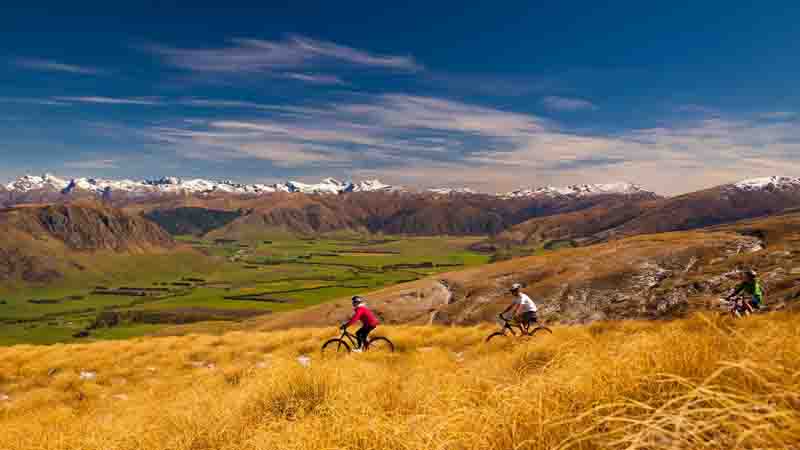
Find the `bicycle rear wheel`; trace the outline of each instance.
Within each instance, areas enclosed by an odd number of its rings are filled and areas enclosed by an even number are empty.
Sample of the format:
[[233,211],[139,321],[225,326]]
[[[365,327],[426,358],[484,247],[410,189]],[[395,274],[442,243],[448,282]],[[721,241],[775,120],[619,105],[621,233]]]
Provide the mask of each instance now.
[[394,345],[388,338],[382,337],[377,337],[369,339],[368,348],[368,352],[393,353],[394,351]]
[[347,342],[342,339],[335,338],[329,340],[324,343],[321,350],[324,355],[346,354],[350,353],[351,349]]

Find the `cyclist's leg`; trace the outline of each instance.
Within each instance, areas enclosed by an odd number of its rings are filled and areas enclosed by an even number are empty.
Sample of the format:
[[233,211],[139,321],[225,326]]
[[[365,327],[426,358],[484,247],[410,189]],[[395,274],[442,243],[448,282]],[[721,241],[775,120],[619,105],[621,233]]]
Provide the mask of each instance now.
[[360,349],[364,349],[366,347],[367,339],[369,334],[374,328],[367,325],[364,325],[355,333],[358,341],[358,345]]
[[531,311],[527,311],[521,315],[520,322],[524,329],[525,334],[529,334],[530,330],[531,324],[535,322],[535,313]]

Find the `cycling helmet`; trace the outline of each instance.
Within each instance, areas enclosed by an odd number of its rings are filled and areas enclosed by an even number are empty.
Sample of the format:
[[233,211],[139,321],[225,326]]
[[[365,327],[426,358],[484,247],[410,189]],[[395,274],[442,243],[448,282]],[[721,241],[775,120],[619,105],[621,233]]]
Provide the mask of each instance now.
[[514,292],[515,291],[519,291],[522,287],[523,286],[519,283],[515,283],[511,285],[510,291]]
[[362,297],[358,296],[353,296],[351,300],[353,306],[356,306],[362,303],[364,303],[364,299]]

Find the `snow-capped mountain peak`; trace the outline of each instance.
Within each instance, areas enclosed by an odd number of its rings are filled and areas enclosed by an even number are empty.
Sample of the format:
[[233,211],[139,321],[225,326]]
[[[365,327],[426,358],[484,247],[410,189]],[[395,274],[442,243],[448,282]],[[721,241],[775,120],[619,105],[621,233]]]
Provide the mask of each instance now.
[[425,191],[435,194],[442,195],[470,194],[477,194],[477,192],[469,188],[455,188],[444,187],[440,188],[430,188]]
[[744,180],[733,184],[733,187],[745,191],[770,190],[780,190],[788,188],[796,188],[800,187],[800,178],[796,177],[782,176],[773,176],[769,177],[756,178]]
[[214,181],[199,178],[187,179],[176,177],[165,177],[141,180],[116,180],[93,178],[83,178],[65,179],[48,174],[41,176],[26,175],[5,186],[6,190],[19,193],[41,190],[69,193],[76,191],[83,191],[98,194],[105,194],[111,192],[122,192],[132,194],[169,193],[210,193],[214,192],[255,195],[278,192],[296,192],[310,194],[337,194],[347,192],[360,192],[401,190],[401,187],[387,185],[377,180],[367,180],[356,183],[346,183],[333,178],[327,178],[316,184],[309,184],[295,181],[273,184],[241,184],[230,180]]
[[616,183],[598,184],[578,184],[561,187],[546,186],[542,187],[517,190],[497,195],[506,198],[518,198],[542,196],[574,196],[578,197],[607,194],[617,194],[626,195],[642,193],[649,193],[640,186],[632,183],[622,182],[614,182]]
[[5,186],[7,190],[12,191],[26,192],[35,190],[48,189],[56,190],[60,191],[66,188],[70,184],[69,180],[63,179],[47,173],[41,176],[26,175],[21,177],[15,181]]

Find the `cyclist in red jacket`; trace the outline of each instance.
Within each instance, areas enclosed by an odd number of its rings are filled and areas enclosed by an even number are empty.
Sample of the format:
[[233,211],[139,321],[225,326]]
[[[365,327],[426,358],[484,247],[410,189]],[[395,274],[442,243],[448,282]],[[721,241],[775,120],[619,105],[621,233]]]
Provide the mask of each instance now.
[[342,324],[340,328],[343,330],[359,321],[362,323],[362,327],[355,333],[358,343],[358,348],[353,350],[355,352],[360,352],[364,349],[369,333],[375,329],[379,325],[379,321],[373,313],[367,306],[363,298],[355,295],[352,299],[352,304],[354,308],[354,315],[346,323]]

